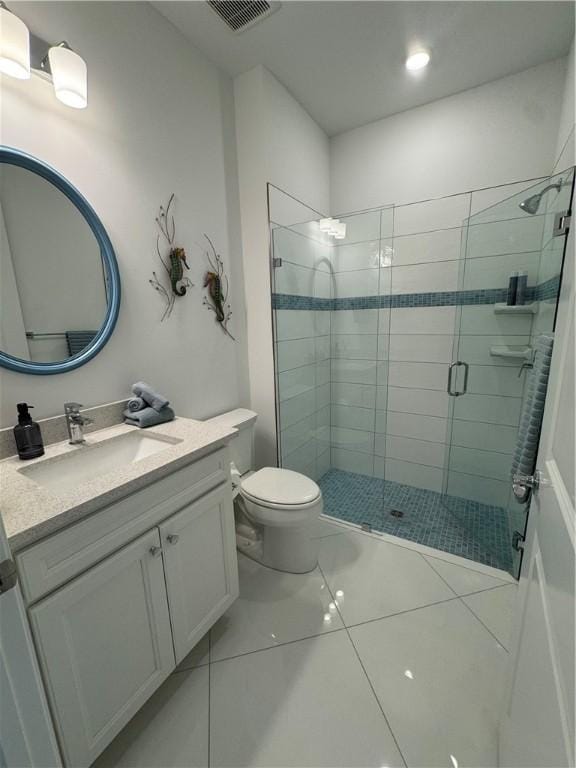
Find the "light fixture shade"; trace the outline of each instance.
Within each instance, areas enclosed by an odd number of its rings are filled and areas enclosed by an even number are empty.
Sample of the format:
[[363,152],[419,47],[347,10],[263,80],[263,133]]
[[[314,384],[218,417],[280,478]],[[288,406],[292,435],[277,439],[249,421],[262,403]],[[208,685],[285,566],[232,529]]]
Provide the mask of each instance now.
[[30,79],[30,46],[28,29],[22,20],[4,7],[0,7],[0,72],[18,79]]
[[74,108],[81,109],[87,107],[87,68],[83,58],[65,45],[61,45],[50,48],[48,54],[50,66],[56,97],[66,105]]
[[338,221],[334,229],[334,237],[338,240],[345,239],[346,235],[346,223]]
[[319,220],[319,227],[320,231],[325,232],[330,232],[332,228],[333,224],[333,219],[331,218],[323,218]]

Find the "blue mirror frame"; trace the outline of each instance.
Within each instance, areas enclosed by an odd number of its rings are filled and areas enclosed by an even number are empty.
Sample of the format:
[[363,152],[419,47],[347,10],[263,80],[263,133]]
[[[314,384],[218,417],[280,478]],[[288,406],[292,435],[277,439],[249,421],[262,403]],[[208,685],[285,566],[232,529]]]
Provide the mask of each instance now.
[[0,145],[0,163],[22,167],[42,177],[62,192],[72,203],[83,216],[93,233],[99,245],[105,273],[108,303],[105,319],[100,329],[92,341],[79,353],[63,361],[46,363],[27,361],[8,354],[0,350],[0,366],[16,372],[39,375],[61,374],[75,369],[85,364],[98,354],[107,342],[112,334],[118,318],[121,294],[120,275],[114,250],[105,228],[94,210],[81,193],[63,176],[56,170],[34,157],[16,149]]

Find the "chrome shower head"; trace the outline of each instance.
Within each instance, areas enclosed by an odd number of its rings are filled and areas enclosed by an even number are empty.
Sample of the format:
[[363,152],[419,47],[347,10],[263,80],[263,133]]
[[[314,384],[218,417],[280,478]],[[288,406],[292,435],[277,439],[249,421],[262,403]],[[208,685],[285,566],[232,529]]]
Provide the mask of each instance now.
[[519,207],[525,212],[532,215],[536,214],[541,202],[542,198],[542,193],[538,193],[528,198],[519,204]]
[[525,212],[531,215],[533,215],[537,213],[543,197],[545,193],[553,189],[560,191],[563,185],[562,181],[557,181],[559,182],[547,186],[538,193],[531,196],[519,204],[519,207]]

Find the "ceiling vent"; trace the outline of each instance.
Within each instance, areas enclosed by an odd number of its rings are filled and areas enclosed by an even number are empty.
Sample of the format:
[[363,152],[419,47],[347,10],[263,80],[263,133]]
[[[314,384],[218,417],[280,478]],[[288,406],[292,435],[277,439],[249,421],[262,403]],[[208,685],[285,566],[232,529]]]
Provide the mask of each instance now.
[[280,2],[269,2],[266,0],[206,0],[211,7],[233,32],[237,33],[242,32],[253,26],[271,15],[278,10],[281,4]]

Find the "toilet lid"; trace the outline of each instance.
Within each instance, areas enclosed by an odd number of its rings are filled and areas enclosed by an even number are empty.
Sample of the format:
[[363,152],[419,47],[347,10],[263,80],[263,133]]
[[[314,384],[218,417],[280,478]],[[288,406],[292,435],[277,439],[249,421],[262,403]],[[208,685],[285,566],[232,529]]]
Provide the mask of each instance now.
[[263,501],[281,505],[300,505],[309,503],[317,498],[320,494],[320,490],[316,483],[302,474],[287,469],[273,468],[268,467],[261,469],[242,481],[242,490],[252,497]]

